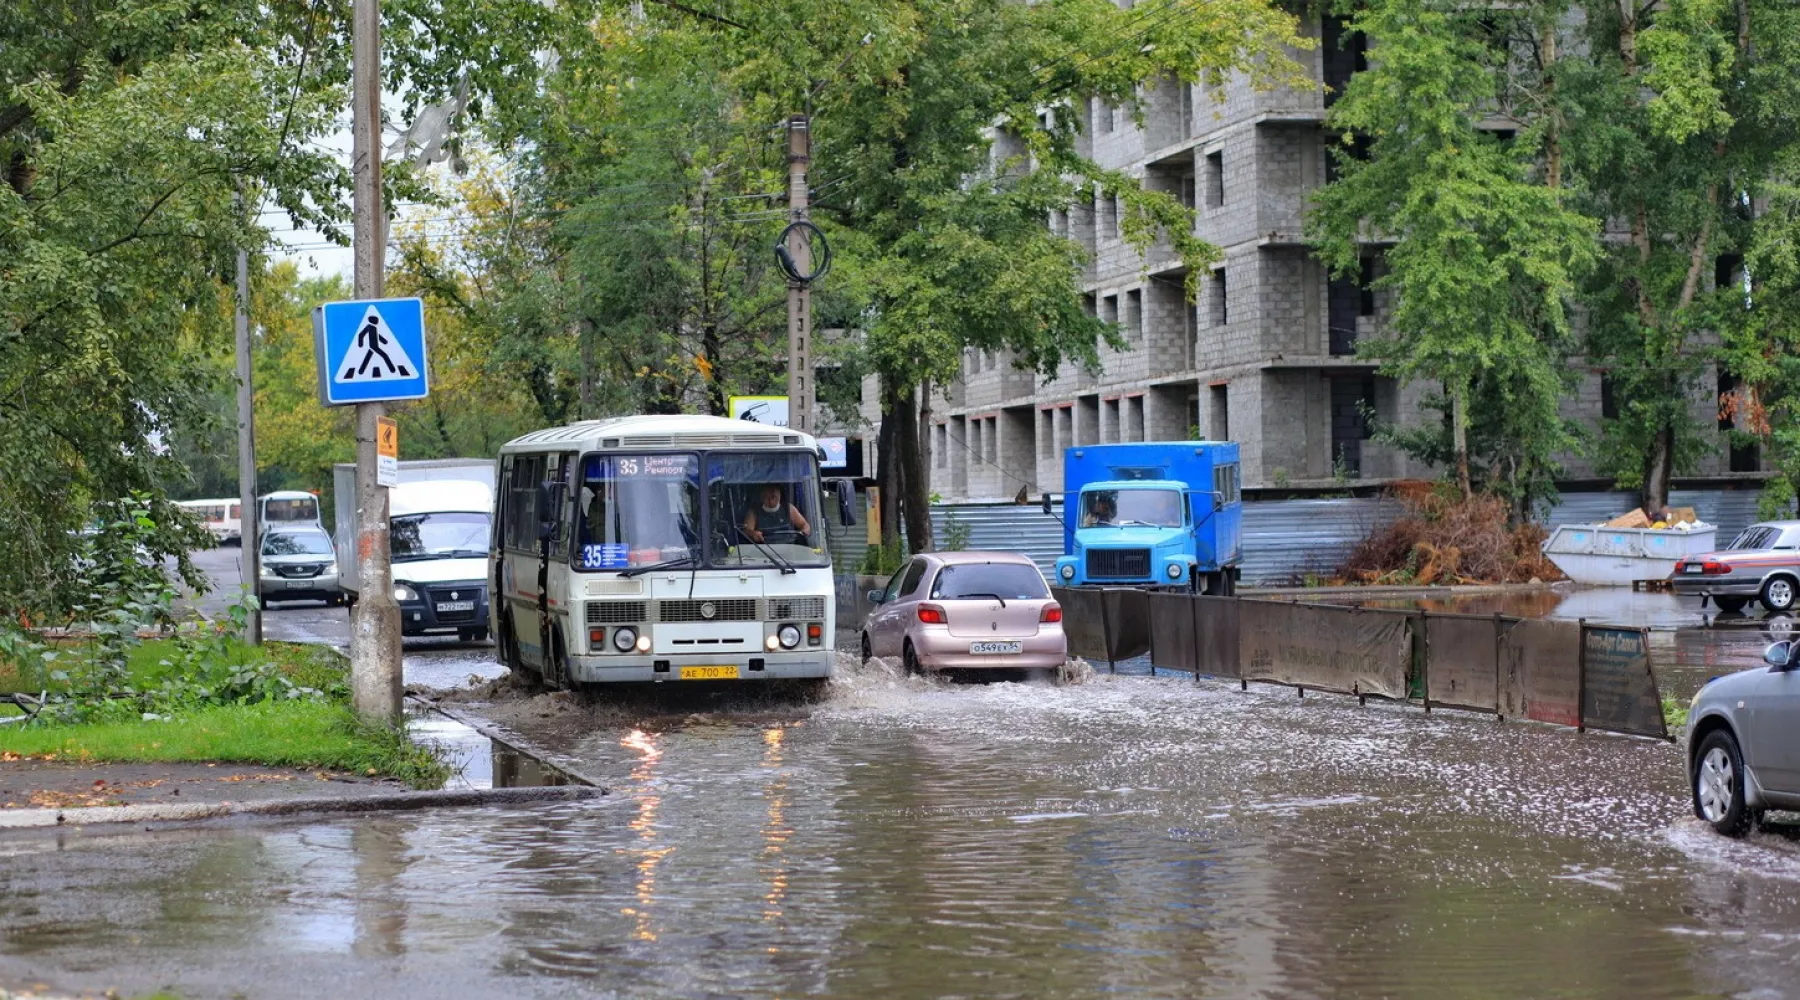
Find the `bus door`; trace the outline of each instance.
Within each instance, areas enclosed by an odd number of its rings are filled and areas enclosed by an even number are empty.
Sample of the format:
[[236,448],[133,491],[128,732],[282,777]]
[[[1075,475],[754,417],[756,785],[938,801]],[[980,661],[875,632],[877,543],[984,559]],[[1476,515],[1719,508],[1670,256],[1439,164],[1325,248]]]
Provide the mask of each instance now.
[[540,518],[536,566],[536,631],[540,638],[543,677],[551,685],[564,686],[568,680],[566,674],[569,652],[585,647],[571,640],[564,626],[567,620],[570,594],[569,549],[571,538],[573,491],[569,488],[575,465],[575,455],[568,453],[545,456],[545,476],[539,485],[537,502]]

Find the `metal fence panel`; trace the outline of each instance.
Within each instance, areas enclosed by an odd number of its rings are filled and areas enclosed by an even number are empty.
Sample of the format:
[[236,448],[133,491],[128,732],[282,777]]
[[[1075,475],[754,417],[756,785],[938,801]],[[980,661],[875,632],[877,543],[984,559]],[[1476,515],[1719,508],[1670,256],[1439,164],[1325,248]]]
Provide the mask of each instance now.
[[1107,649],[1103,595],[1101,591],[1087,588],[1053,588],[1052,594],[1064,610],[1064,629],[1070,656],[1084,658],[1091,661],[1103,661],[1107,659]]
[[1412,659],[1411,634],[1406,614],[1369,612],[1354,608],[1243,600],[1239,607],[1240,663],[1244,678],[1354,694],[1373,694],[1397,700],[1406,698],[1407,669]]
[[1151,663],[1158,668],[1195,672],[1197,668],[1195,649],[1195,632],[1196,616],[1193,596],[1177,593],[1155,593],[1148,595],[1147,604],[1151,637]]
[[1542,722],[1571,726],[1580,725],[1579,688],[1581,625],[1570,621],[1510,620],[1501,634],[1498,655],[1500,667],[1500,712],[1510,718],[1527,718]]
[[1241,675],[1240,658],[1239,599],[1233,598],[1200,596],[1192,598],[1195,618],[1195,640],[1198,671],[1214,676],[1237,677]]
[[1149,591],[1131,588],[1107,588],[1103,590],[1108,648],[1106,659],[1112,662],[1122,661],[1146,654],[1150,649]]
[[1647,632],[1641,629],[1583,626],[1581,656],[1581,721],[1586,727],[1665,738],[1668,734],[1662,713],[1660,696],[1650,664]]
[[1501,620],[1491,617],[1427,613],[1425,617],[1427,695],[1432,704],[1486,711],[1499,711],[1499,679],[1498,638]]

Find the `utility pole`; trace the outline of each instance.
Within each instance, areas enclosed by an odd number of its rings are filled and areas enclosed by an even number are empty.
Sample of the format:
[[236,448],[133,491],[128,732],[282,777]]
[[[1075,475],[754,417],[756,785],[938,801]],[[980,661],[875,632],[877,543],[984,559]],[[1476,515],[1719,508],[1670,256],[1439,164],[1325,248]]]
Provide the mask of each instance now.
[[[377,482],[377,422],[386,412],[381,401],[356,404],[356,551],[360,593],[351,613],[351,688],[354,707],[364,718],[395,719],[400,715],[402,696],[399,610],[392,593],[388,489]],[[378,0],[353,0],[353,134],[354,292],[359,301],[382,297],[385,233],[381,185],[380,5]]]
[[[260,513],[257,503],[258,486],[254,446],[254,393],[249,320],[250,298],[247,249],[239,247],[236,258],[235,349],[236,353],[240,520],[240,573],[242,585],[249,588],[252,595],[258,595],[260,575]],[[246,638],[252,645],[260,645],[263,637],[260,598],[254,602],[246,623]],[[243,210],[242,194],[237,197],[238,209]]]
[[[787,296],[788,318],[788,368],[789,428],[808,434],[816,434],[814,417],[816,397],[811,350],[812,323],[809,283],[790,276]],[[793,261],[795,274],[808,275],[812,268],[810,242],[806,228],[795,224],[809,222],[808,172],[811,158],[810,118],[805,115],[793,115],[788,119],[789,225],[787,249]]]

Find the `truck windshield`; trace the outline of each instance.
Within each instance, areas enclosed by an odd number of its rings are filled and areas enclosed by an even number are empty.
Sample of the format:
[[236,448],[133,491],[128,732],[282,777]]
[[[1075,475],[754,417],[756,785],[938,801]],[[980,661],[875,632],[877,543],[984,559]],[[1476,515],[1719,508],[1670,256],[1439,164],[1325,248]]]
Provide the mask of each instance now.
[[1180,527],[1183,522],[1180,494],[1169,489],[1120,489],[1116,490],[1099,490],[1082,493],[1081,527],[1127,526]]
[[396,516],[391,519],[390,533],[392,560],[396,562],[463,557],[486,557],[488,550],[491,519],[485,513],[430,513]]
[[330,538],[321,532],[271,532],[265,536],[261,554],[271,556],[298,555],[330,555],[334,553]]
[[585,460],[579,498],[580,544],[576,554],[581,569],[623,569],[683,559],[700,560],[701,516],[699,458],[693,452],[627,455],[591,455]]

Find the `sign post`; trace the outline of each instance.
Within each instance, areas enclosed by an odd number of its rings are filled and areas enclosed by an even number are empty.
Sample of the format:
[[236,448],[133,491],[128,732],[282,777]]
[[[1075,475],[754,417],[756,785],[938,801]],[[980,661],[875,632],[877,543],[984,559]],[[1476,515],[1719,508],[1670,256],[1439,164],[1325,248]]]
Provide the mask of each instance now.
[[[385,402],[424,398],[429,393],[429,363],[422,304],[418,298],[389,299],[369,298],[323,304],[313,312],[320,401],[327,406],[357,406],[358,446],[356,512],[357,530],[354,545],[359,592],[351,614],[351,687],[355,707],[364,717],[397,718],[402,704],[399,609],[393,597],[387,488],[397,483],[398,432],[396,423],[382,412]],[[337,497],[337,504],[352,502],[352,498]]]

